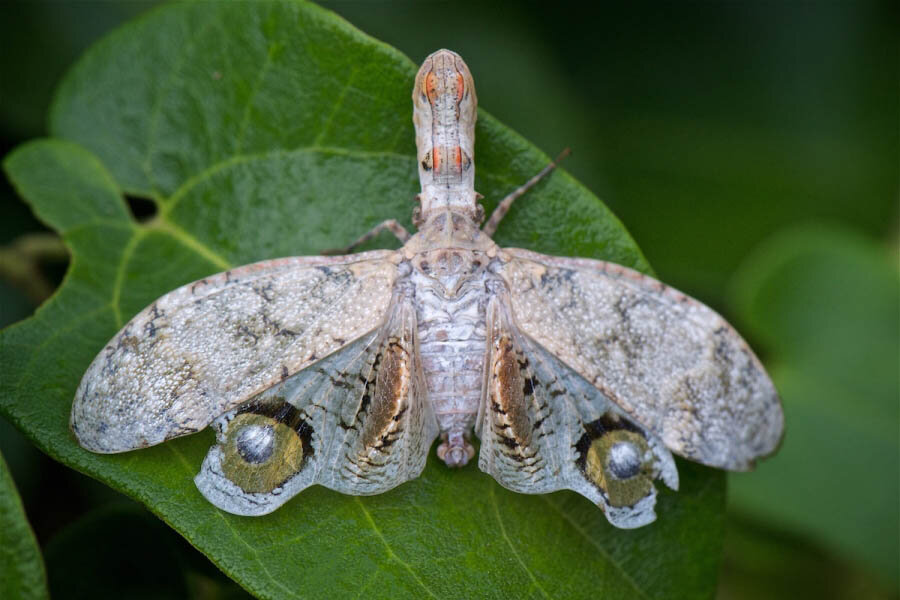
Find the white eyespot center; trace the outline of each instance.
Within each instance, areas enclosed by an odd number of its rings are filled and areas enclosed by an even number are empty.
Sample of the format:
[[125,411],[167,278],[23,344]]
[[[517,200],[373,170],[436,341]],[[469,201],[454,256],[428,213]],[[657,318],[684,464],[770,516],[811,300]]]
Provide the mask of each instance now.
[[637,475],[641,467],[641,459],[639,450],[632,442],[622,441],[614,444],[609,448],[608,469],[611,474],[618,479],[627,479]]
[[275,432],[273,427],[269,425],[247,425],[238,432],[235,443],[237,451],[243,460],[249,463],[258,464],[265,462],[270,458],[274,451],[275,439]]

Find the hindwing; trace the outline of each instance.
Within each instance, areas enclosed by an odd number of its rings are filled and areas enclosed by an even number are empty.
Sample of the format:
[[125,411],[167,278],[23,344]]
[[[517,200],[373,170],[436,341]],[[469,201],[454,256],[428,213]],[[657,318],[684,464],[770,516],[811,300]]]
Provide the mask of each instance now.
[[520,493],[546,493],[561,489],[571,489],[585,496],[603,508],[611,523],[622,528],[637,527],[653,521],[656,490],[652,481],[660,477],[670,488],[677,489],[678,479],[673,459],[659,439],[628,416],[598,389],[516,328],[502,295],[490,299],[487,315],[487,353],[484,393],[477,428],[481,443],[479,467],[494,477],[503,486]]
[[408,301],[399,301],[385,326],[306,368],[253,398],[250,402],[214,420],[218,443],[210,450],[195,481],[203,494],[218,507],[235,514],[256,515],[268,513],[311,484],[318,484],[347,494],[364,495],[381,493],[420,474],[437,431],[436,421],[426,401],[417,345],[415,310]]

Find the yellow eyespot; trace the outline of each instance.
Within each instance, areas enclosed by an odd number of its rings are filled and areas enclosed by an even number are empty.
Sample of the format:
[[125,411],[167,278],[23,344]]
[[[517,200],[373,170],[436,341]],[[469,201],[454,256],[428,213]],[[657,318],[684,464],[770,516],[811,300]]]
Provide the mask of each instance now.
[[644,459],[649,451],[648,443],[640,433],[624,429],[617,429],[604,432],[591,442],[586,454],[584,464],[584,471],[587,478],[605,492],[610,504],[616,507],[632,506],[647,495],[651,490],[653,477],[651,464]]
[[236,416],[228,425],[225,440],[222,444],[222,469],[225,476],[247,493],[265,493],[270,492],[302,469],[305,449],[304,441],[293,428],[267,415],[252,413],[243,413]]

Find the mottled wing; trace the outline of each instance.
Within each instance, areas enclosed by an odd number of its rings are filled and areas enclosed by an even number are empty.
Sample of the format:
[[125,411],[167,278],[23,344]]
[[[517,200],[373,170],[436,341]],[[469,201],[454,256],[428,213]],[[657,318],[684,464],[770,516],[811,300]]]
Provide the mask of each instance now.
[[647,276],[618,265],[586,259],[557,258],[517,249],[506,249],[507,260],[499,271],[509,288],[513,319],[521,331],[579,374],[643,426],[660,438],[669,449],[687,458],[712,466],[738,470],[751,468],[755,459],[774,452],[782,436],[783,414],[775,388],[750,348],[728,323],[708,307]]
[[384,323],[397,273],[390,250],[352,256],[286,258],[249,265],[191,283],[164,295],[128,322],[89,366],[76,393],[71,416],[71,427],[82,446],[95,452],[119,452],[147,446],[202,429],[215,418]]
[[219,443],[210,450],[195,481],[202,493],[217,506],[234,514],[257,515],[269,513],[306,487],[316,483],[347,494],[362,495],[379,494],[421,474],[431,445],[437,434],[437,423],[427,403],[417,347],[415,309],[408,301],[398,301],[387,324],[295,374],[215,421]]
[[657,437],[637,424],[595,387],[539,345],[519,332],[512,322],[507,298],[503,295],[490,299],[487,313],[487,353],[484,394],[476,429],[481,441],[479,467],[507,488],[520,493],[546,493],[562,489],[571,489],[585,496],[602,508],[611,524],[623,528],[639,527],[653,521],[656,490],[653,481],[659,478],[675,490],[679,484],[672,456]]

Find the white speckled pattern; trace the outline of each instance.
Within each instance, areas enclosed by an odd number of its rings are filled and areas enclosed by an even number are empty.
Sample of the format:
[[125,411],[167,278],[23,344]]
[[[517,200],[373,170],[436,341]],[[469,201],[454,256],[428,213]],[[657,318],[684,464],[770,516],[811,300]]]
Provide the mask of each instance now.
[[127,323],[89,366],[76,393],[70,424],[82,446],[95,452],[118,452],[148,446],[205,428],[214,418],[380,325],[387,315],[397,268],[389,259],[391,252],[379,251],[351,257],[306,257],[282,259],[245,266],[189,284],[161,297]]
[[95,452],[121,452],[151,445],[213,425],[218,437],[195,480],[200,491],[219,508],[241,515],[265,515],[313,483],[356,495],[380,493],[419,475],[435,437],[442,437],[436,452],[449,466],[462,467],[474,457],[473,432],[482,439],[477,465],[508,489],[531,494],[571,488],[602,508],[612,525],[631,529],[653,521],[657,479],[676,490],[679,478],[671,452],[708,465],[741,471],[776,449],[784,424],[777,393],[756,357],[734,329],[709,308],[651,278],[617,265],[593,260],[553,257],[517,249],[500,249],[479,227],[484,215],[474,190],[475,89],[469,69],[457,54],[442,49],[424,60],[412,94],[422,193],[413,219],[419,231],[399,250],[330,257],[283,258],[245,266],[186,285],[161,297],[127,323],[90,365],[76,393],[70,424],[81,445]]
[[756,357],[731,326],[711,309],[650,277],[618,265],[593,260],[550,257],[518,249],[506,250],[511,259],[500,271],[510,290],[511,305],[518,327],[599,389],[635,419],[661,438],[668,448],[685,457],[712,466],[742,471],[751,467],[755,458],[773,453],[780,441],[784,420],[776,390]]

